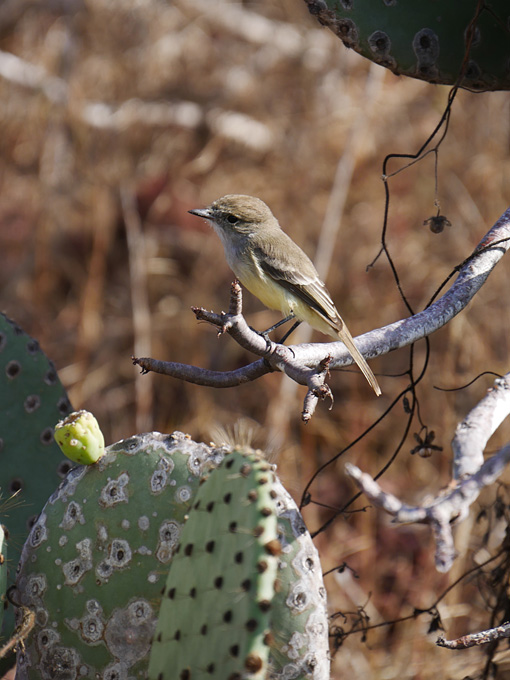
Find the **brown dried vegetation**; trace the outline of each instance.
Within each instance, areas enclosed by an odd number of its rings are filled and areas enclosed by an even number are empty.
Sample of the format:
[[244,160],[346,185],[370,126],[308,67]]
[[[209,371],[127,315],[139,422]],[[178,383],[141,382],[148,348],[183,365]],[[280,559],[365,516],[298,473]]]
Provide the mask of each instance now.
[[[409,354],[403,351],[371,363],[385,394],[376,400],[359,372],[332,375],[333,410],[321,405],[309,426],[299,420],[303,388],[289,389],[287,379],[275,374],[236,389],[215,391],[156,376],[139,377],[129,358],[134,352],[220,370],[232,369],[252,359],[227,336],[217,339],[213,328],[197,324],[189,308],[194,305],[220,310],[228,306],[230,274],[214,232],[186,212],[226,193],[247,193],[263,197],[295,240],[313,256],[339,160],[346,149],[354,166],[327,282],[334,299],[354,335],[399,319],[406,313],[385,260],[364,271],[379,249],[384,201],[380,167],[387,152],[415,152],[439,120],[448,90],[376,70],[308,16],[304,2],[256,0],[235,4],[205,0],[46,1],[5,0],[0,13],[0,307],[37,339],[56,364],[74,406],[94,411],[110,443],[139,429],[169,432],[177,428],[208,441],[213,427],[231,425],[242,417],[259,426],[256,444],[276,443],[282,479],[297,498],[316,467],[361,433],[409,380],[391,376],[406,370]],[[439,154],[439,195],[442,212],[453,225],[436,235],[422,222],[435,213],[433,156],[393,178],[388,241],[410,303],[419,311],[453,267],[465,258],[510,202],[510,117],[508,93],[459,93],[450,128]],[[456,535],[460,554],[453,574],[436,574],[429,532],[414,527],[390,528],[384,516],[371,509],[335,521],[317,540],[325,572],[345,561],[359,574],[327,575],[331,613],[365,606],[373,624],[411,614],[413,607],[428,607],[449,583],[487,554],[481,540],[488,523],[467,520]],[[385,487],[414,503],[449,482],[450,444],[456,424],[491,385],[491,376],[460,392],[436,392],[432,386],[459,387],[484,370],[507,372],[510,341],[507,267],[499,266],[469,308],[433,337],[429,370],[418,389],[422,417],[444,449],[427,459],[408,455],[416,443],[411,437],[383,480]],[[333,678],[460,678],[481,672],[484,662],[479,648],[457,653],[434,648],[435,633],[427,636],[428,616],[369,632],[366,646],[358,633],[348,638],[333,660]],[[313,498],[337,508],[354,493],[342,470],[347,458],[373,474],[389,459],[403,432],[405,415],[399,406],[382,424],[314,483]],[[449,637],[489,626],[488,607],[477,584],[468,580],[453,590],[438,606]],[[244,309],[253,327],[265,328],[278,319],[247,294]],[[304,510],[312,531],[332,514],[314,503]],[[29,80],[4,55],[10,53],[41,70]],[[414,350],[418,367],[424,358],[424,347]],[[490,505],[495,493],[488,491],[481,502]],[[357,124],[363,125],[355,143],[350,144]],[[493,447],[505,440],[503,427]]]

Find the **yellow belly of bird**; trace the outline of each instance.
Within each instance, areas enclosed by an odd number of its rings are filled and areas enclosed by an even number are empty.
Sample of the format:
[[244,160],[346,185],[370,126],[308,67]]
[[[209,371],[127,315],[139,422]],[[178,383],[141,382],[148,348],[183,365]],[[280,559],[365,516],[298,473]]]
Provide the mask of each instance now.
[[304,321],[317,330],[338,340],[338,333],[333,327],[307,304],[275,281],[258,268],[255,274],[251,266],[240,266],[235,273],[240,282],[268,308],[281,311],[286,316],[294,314],[297,320]]
[[368,364],[355,345],[350,332],[338,316],[339,328],[336,328],[305,302],[296,296],[267,275],[254,261],[247,265],[237,262],[234,269],[233,263],[229,262],[235,274],[242,284],[266,306],[271,309],[279,310],[286,316],[293,313],[297,320],[307,322],[310,326],[323,333],[343,342],[377,395],[381,394],[380,388]]

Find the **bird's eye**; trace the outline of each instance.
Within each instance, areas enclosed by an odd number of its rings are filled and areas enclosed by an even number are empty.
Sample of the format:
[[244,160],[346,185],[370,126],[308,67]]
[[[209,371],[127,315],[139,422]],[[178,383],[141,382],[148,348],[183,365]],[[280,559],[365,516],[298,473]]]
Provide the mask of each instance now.
[[226,219],[230,224],[234,224],[238,222],[238,217],[232,214],[228,214]]

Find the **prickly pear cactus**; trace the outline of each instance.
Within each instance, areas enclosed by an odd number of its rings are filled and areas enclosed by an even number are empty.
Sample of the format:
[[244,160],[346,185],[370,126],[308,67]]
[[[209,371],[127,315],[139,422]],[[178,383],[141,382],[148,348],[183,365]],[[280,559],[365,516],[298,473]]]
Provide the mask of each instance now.
[[163,596],[149,670],[149,680],[244,678],[280,678],[329,680],[328,631],[324,590],[319,559],[296,505],[280,483],[272,467],[256,452],[233,451],[199,488],[181,536],[180,547],[171,565]]
[[[147,677],[150,648],[161,601],[162,587],[180,541],[174,577],[190,586],[172,593],[168,584],[162,612],[161,635],[154,644],[153,671],[168,674],[166,643],[176,639],[177,632],[204,615],[204,608],[197,605],[199,592],[206,597],[205,613],[221,617],[221,630],[231,632],[212,642],[208,632],[216,628],[204,618],[199,631],[200,664],[214,664],[217,671],[204,677],[225,679],[226,666],[224,640],[228,638],[227,661],[242,662],[242,677],[302,680],[329,680],[328,637],[325,596],[318,556],[295,504],[279,482],[272,467],[253,452],[235,452],[218,468],[227,450],[195,443],[178,432],[170,436],[153,433],[134,437],[107,448],[96,464],[72,469],[42,511],[25,544],[13,599],[25,608],[19,612],[34,611],[36,624],[18,657],[17,680],[68,680],[82,677],[127,680]],[[213,587],[207,590],[207,584],[189,585],[191,572],[213,576]],[[179,657],[184,676],[189,662]]]
[[134,437],[107,448],[105,454],[96,464],[73,469],[45,505],[24,546],[14,597],[21,604],[35,611],[37,624],[25,643],[25,653],[18,655],[17,679],[67,680],[77,678],[125,679],[146,677],[149,650],[168,567],[178,542],[184,518],[189,511],[201,478],[207,469],[220,461],[225,452],[195,443],[180,432],[170,436],[152,433]]
[[[397,74],[419,78],[432,83],[453,84],[457,81],[466,54],[468,27],[476,12],[478,0],[424,2],[420,0],[305,0],[311,13],[323,24],[329,27],[348,47]],[[478,17],[468,57],[467,69],[461,86],[476,91],[510,89],[510,53],[508,0],[493,0],[488,8],[484,8]]]
[[330,672],[327,603],[327,596],[323,581],[320,559],[297,505],[278,479],[274,486],[278,520],[278,534],[282,548],[279,558],[278,581],[272,615],[272,634],[270,654],[271,680],[329,680]]
[[[16,494],[16,502],[9,502],[8,509],[0,510],[0,521],[7,519],[11,538],[9,554],[9,583],[14,583],[15,567],[19,559],[21,548],[32,524],[49,496],[70,467],[70,463],[63,456],[53,439],[53,428],[56,422],[71,410],[66,393],[58,378],[54,367],[41,350],[37,341],[30,337],[4,315],[0,313],[0,453],[1,457],[0,476],[0,490],[6,495]],[[2,633],[8,638],[13,631],[14,618],[10,609]]]
[[6,599],[5,599],[7,587],[7,543],[4,528],[0,523],[0,630],[2,625],[4,613],[4,606],[6,603]]
[[280,544],[277,538],[277,521],[273,487],[274,475],[269,464],[259,456],[232,452],[210,475],[197,492],[166,582],[149,669],[149,680],[173,680],[177,678],[199,678],[222,679],[236,677],[250,679],[266,678],[269,654],[271,609],[274,601]]

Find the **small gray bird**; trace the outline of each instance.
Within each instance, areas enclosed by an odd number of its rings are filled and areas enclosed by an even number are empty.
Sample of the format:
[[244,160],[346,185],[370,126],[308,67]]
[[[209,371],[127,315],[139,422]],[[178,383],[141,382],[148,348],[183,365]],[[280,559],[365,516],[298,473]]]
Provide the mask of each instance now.
[[222,241],[227,261],[236,276],[245,287],[271,309],[279,310],[286,315],[308,323],[315,329],[342,341],[377,395],[382,393],[373,373],[354,343],[351,335],[336,308],[329,293],[310,259],[281,228],[268,206],[260,199],[245,195],[227,195],[218,199],[205,209],[189,210],[191,214],[201,217],[210,222]]

